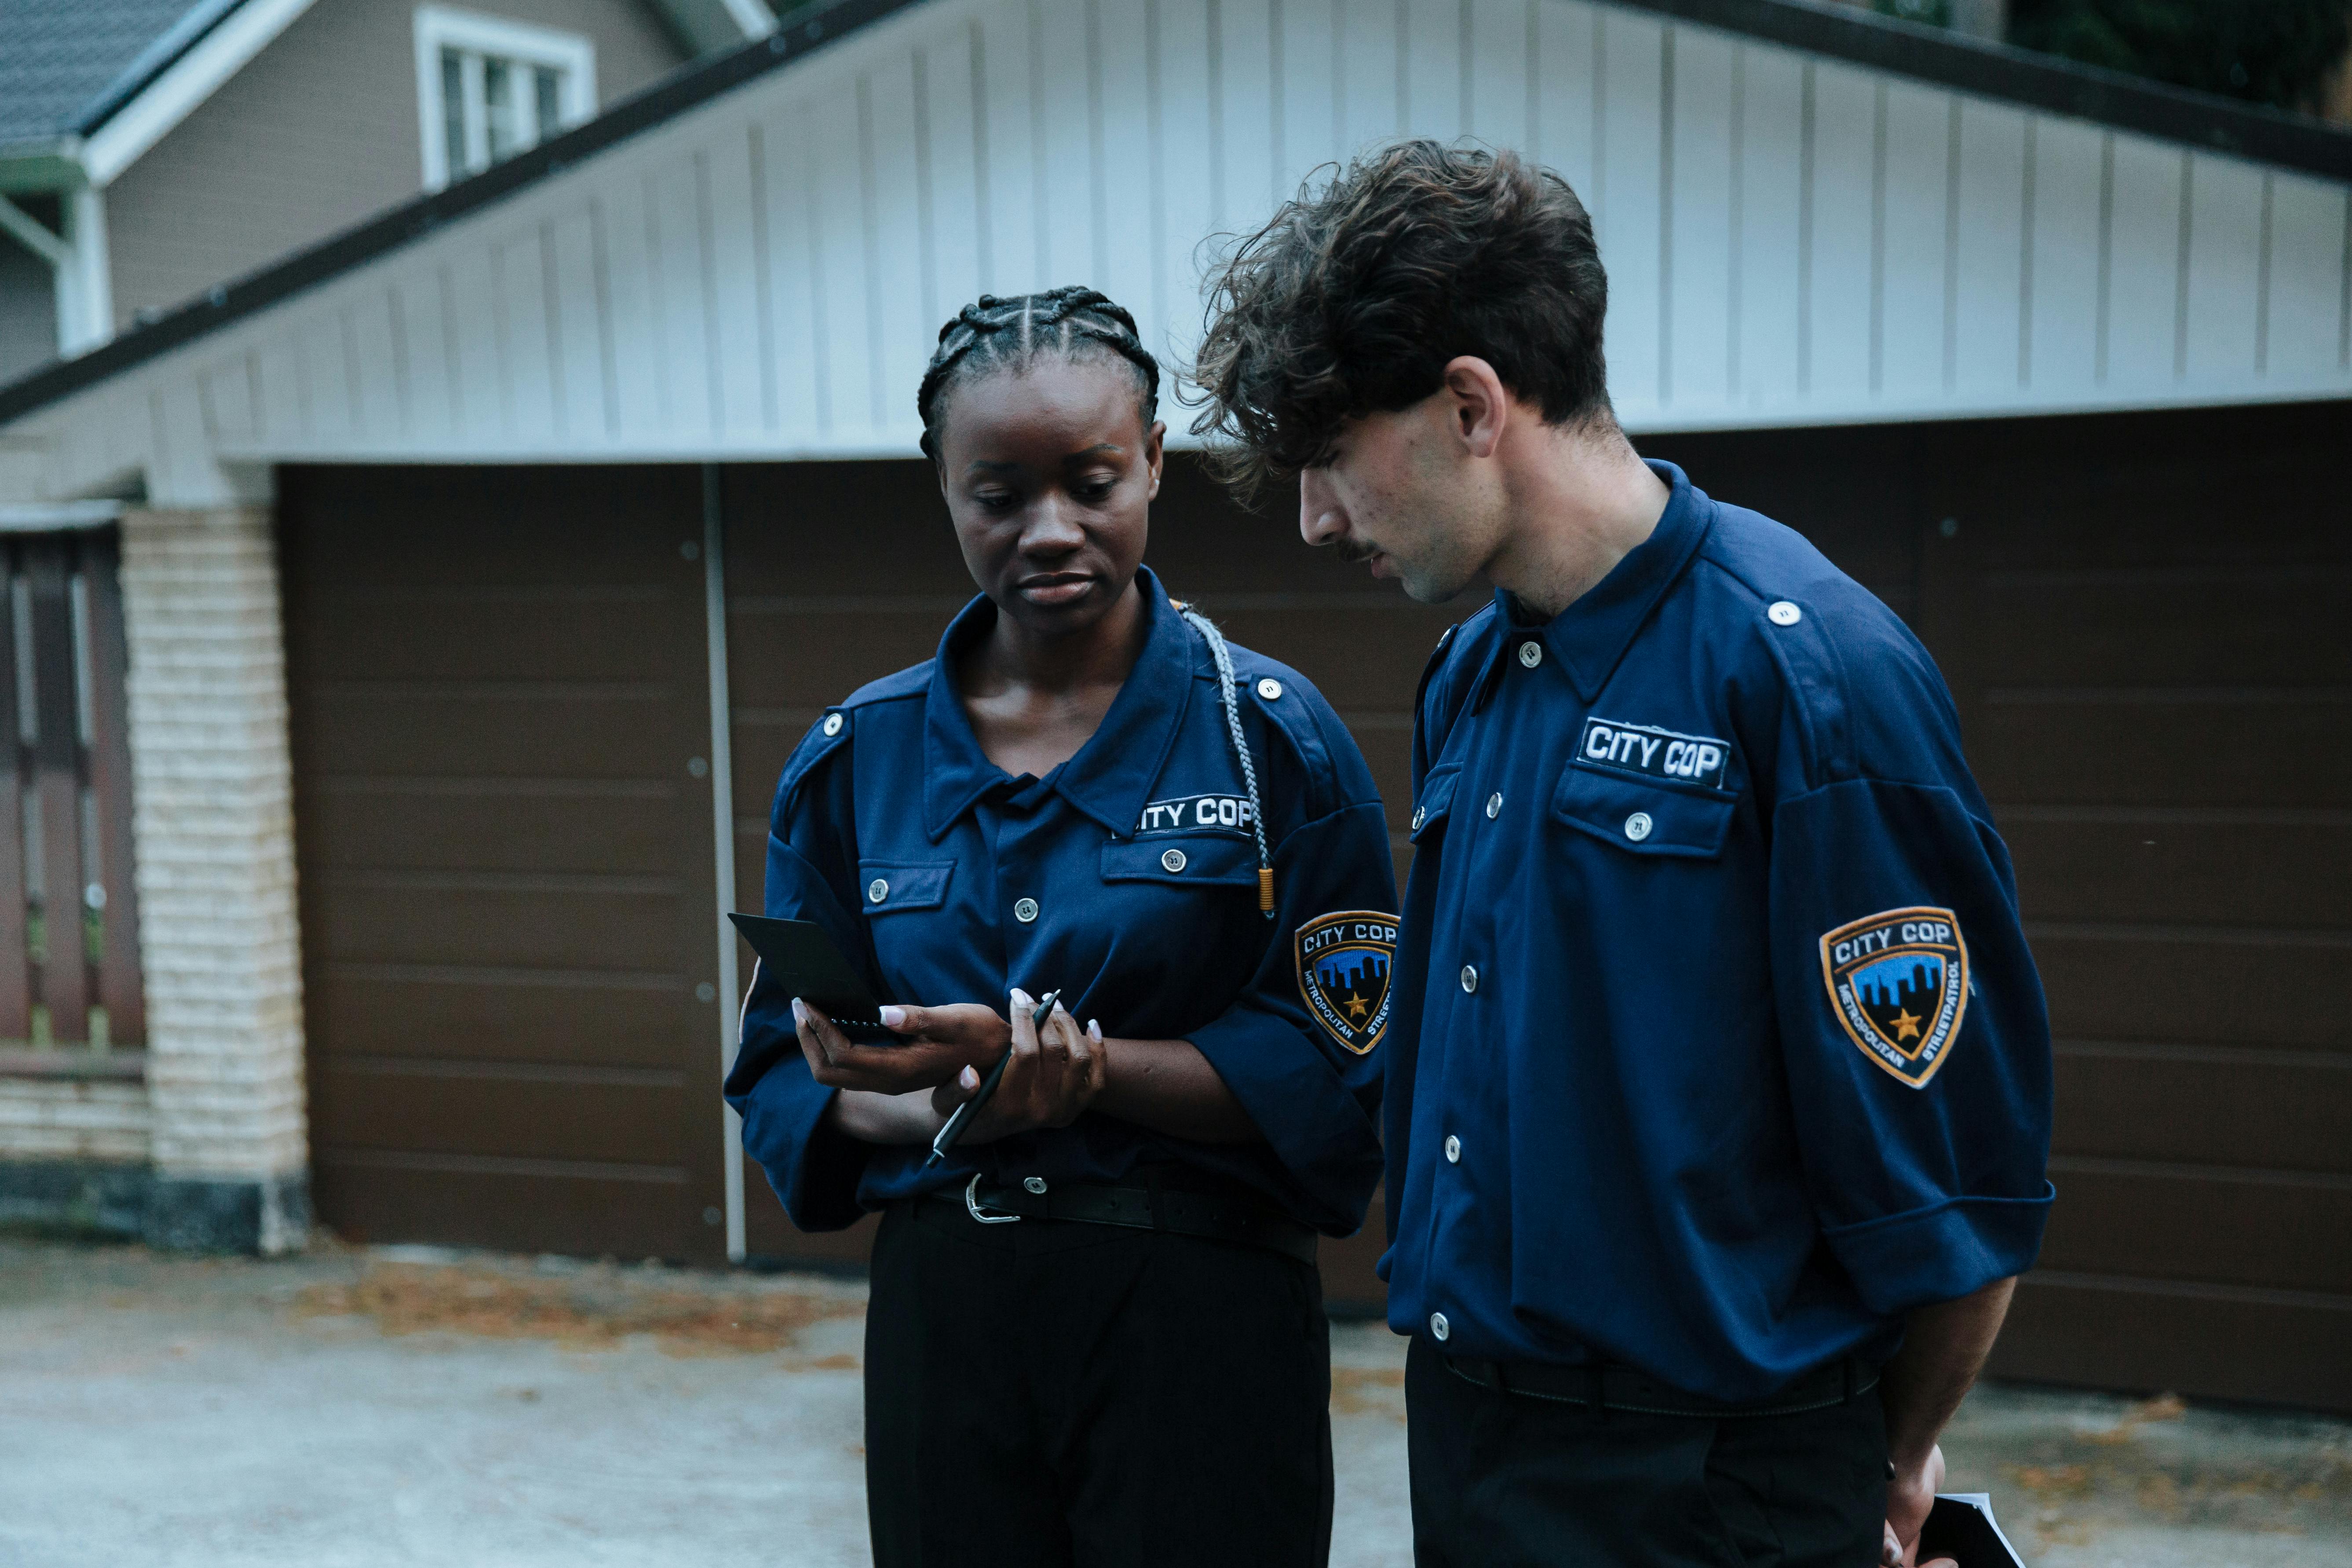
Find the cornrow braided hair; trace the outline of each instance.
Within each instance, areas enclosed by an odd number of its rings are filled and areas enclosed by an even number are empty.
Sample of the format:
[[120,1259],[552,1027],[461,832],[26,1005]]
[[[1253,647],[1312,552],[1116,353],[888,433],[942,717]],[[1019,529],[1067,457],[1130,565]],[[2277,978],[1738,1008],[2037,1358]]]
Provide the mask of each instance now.
[[1093,288],[1076,285],[1007,299],[984,294],[944,325],[918,393],[918,411],[923,426],[922,451],[936,461],[940,458],[937,437],[940,395],[952,382],[996,370],[1020,368],[1048,351],[1070,357],[1106,352],[1124,359],[1136,370],[1140,383],[1142,422],[1147,431],[1155,419],[1160,377],[1159,363],[1142,344],[1132,314]]

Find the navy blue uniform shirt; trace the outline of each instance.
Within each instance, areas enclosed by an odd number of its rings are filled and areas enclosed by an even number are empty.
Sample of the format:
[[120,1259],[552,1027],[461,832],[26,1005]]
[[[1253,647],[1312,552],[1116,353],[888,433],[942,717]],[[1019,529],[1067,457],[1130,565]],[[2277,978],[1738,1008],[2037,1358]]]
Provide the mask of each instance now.
[[995,605],[978,597],[950,625],[935,658],[864,688],[824,715],[786,764],[772,807],[765,903],[768,915],[820,921],[885,1000],[928,1005],[977,1002],[1005,1011],[1009,988],[1062,992],[1069,1013],[1113,1037],[1189,1039],[1216,1069],[1265,1139],[1262,1144],[1197,1144],[1090,1110],[1071,1124],[959,1149],[927,1175],[925,1146],[879,1147],[853,1141],[822,1123],[835,1091],[816,1084],[794,1039],[789,995],[755,979],[728,1099],[744,1117],[744,1142],[802,1229],[835,1229],[898,1198],[991,1176],[1115,1182],[1146,1163],[1176,1162],[1246,1184],[1304,1223],[1336,1236],[1359,1228],[1379,1174],[1379,1057],[1395,934],[1393,860],[1381,805],[1360,752],[1321,696],[1294,670],[1234,646],[1242,724],[1258,772],[1277,904],[1263,914],[1248,801],[1210,651],[1147,569],[1139,571],[1149,640],[1102,724],[1075,756],[1043,778],[1010,776],[982,753],[955,685],[957,658],[993,626]]
[[1391,1326],[1442,1339],[1447,1354],[1555,1363],[1618,1362],[1706,1398],[1753,1400],[1834,1356],[1890,1353],[1906,1310],[1963,1295],[2032,1263],[2046,1216],[2052,1068],[2044,999],[2019,924],[2011,865],[1963,759],[1953,705],[1931,658],[1898,619],[1794,532],[1754,512],[1712,501],[1669,465],[1652,464],[1674,493],[1652,536],[1549,624],[1516,625],[1503,595],[1439,644],[1416,715],[1414,841],[1388,1058]]

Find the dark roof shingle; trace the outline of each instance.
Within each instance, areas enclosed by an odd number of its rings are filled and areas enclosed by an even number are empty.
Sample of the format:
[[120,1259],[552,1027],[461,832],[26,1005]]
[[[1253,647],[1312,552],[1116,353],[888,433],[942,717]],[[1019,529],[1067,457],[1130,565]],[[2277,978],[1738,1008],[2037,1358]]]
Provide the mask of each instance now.
[[89,131],[163,66],[235,5],[215,0],[0,0],[0,148]]

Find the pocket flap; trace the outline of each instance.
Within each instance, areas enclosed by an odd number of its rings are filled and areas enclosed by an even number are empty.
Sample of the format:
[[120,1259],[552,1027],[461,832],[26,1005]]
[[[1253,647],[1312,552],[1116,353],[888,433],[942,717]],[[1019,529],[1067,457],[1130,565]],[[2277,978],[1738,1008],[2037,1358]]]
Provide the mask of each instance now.
[[1439,828],[1448,814],[1460,772],[1458,765],[1434,770],[1423,778],[1410,825],[1410,837],[1417,842],[1427,833]]
[[953,861],[930,862],[860,861],[859,866],[861,903],[868,915],[934,908],[943,903],[954,867]]
[[1721,853],[1738,802],[1737,797],[1660,787],[1598,770],[1571,764],[1566,771],[1555,796],[1553,811],[1563,822],[1633,854],[1711,858]]
[[1108,841],[1101,851],[1101,875],[1104,881],[1142,881],[1178,884],[1195,883],[1255,885],[1257,866],[1255,840],[1205,834],[1151,837]]

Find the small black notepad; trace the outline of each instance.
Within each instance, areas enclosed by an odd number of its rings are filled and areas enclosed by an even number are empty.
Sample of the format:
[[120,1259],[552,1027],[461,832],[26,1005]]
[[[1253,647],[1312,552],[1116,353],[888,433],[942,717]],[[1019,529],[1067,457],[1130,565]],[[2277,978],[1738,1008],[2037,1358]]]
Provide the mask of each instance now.
[[1952,1559],[1962,1568],[2023,1568],[2022,1563],[1992,1517],[1989,1494],[1937,1494],[1922,1531],[1916,1559],[1924,1563],[1939,1556]]
[[826,1015],[844,1036],[855,1041],[889,1044],[899,1037],[883,1026],[878,1016],[881,1005],[824,928],[815,922],[730,912],[730,918],[758,954],[765,978],[788,997],[798,997]]

